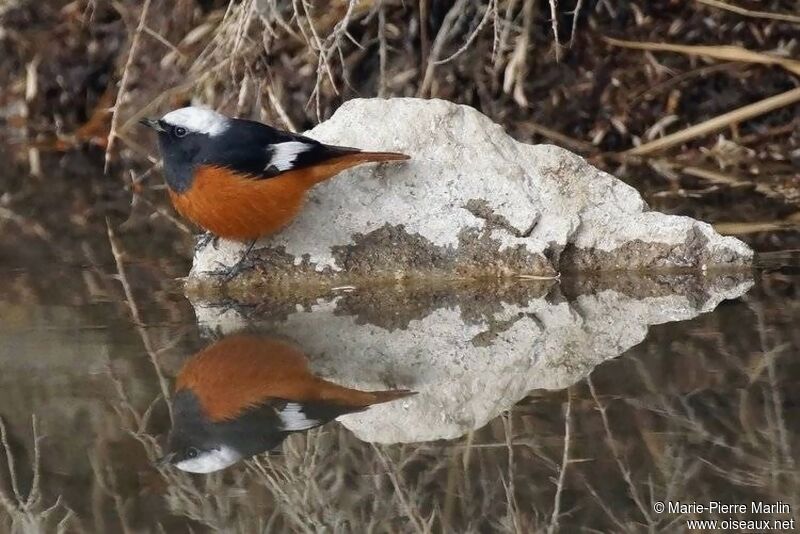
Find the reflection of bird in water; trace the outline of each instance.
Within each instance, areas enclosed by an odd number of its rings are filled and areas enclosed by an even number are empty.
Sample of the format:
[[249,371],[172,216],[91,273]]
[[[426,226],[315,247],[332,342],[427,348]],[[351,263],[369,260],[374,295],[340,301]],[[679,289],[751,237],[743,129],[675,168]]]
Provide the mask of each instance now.
[[336,385],[312,374],[305,355],[297,348],[284,341],[250,335],[234,335],[221,340],[193,356],[184,366],[178,375],[173,405],[174,420],[168,443],[168,451],[162,460],[188,472],[207,473],[220,470],[248,457],[271,449],[281,443],[289,433],[314,428],[345,414],[361,411],[370,406],[415,394],[408,390],[396,390],[365,392]]

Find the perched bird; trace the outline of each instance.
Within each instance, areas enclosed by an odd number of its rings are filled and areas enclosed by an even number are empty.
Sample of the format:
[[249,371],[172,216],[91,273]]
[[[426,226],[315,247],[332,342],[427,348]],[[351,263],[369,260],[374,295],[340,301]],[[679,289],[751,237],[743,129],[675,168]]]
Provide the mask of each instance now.
[[206,348],[188,360],[178,375],[173,401],[173,425],[168,440],[168,452],[159,462],[173,464],[180,470],[197,473],[208,473],[223,469],[241,460],[276,447],[292,432],[303,431],[322,425],[341,415],[361,411],[373,405],[413,395],[410,390],[361,391],[340,386],[312,374],[306,357],[298,348],[284,341],[251,335],[240,334],[228,337]]
[[170,197],[177,211],[186,218],[217,236],[246,243],[275,232],[292,220],[301,208],[307,191],[312,187],[344,170],[363,163],[406,160],[408,155],[390,152],[365,152],[355,148],[326,145],[307,137],[279,130],[258,122],[227,117],[209,109],[194,107],[186,107],[168,113],[160,119],[142,119],[141,123],[156,130]]

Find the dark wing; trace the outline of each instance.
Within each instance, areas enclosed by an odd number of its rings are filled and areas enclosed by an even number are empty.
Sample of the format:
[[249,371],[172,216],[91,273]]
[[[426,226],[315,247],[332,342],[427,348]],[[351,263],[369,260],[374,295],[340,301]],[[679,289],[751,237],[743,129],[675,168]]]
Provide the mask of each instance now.
[[280,420],[284,432],[293,432],[307,430],[320,426],[342,415],[363,410],[367,407],[359,407],[345,406],[341,404],[321,402],[319,401],[298,403],[300,402],[282,401],[277,399],[271,402]]
[[272,449],[281,443],[290,433],[309,430],[322,425],[341,415],[360,411],[364,409],[322,402],[301,403],[279,399],[268,399],[262,404],[249,408],[239,417],[232,420],[210,424],[210,431],[216,441],[230,445],[247,457]]
[[356,149],[326,145],[304,136],[276,129],[257,122],[240,119],[234,119],[233,125],[220,135],[214,137],[210,144],[205,164],[223,166],[240,173],[249,175],[255,178],[268,178],[276,176],[283,172],[311,166],[338,156],[360,152]]

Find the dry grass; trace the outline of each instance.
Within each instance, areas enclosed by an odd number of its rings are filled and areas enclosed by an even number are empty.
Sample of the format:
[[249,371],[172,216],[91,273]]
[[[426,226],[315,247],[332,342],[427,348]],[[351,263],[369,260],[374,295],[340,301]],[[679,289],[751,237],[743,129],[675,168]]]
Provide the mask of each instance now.
[[[757,12],[727,1],[633,3],[530,0],[437,1],[356,0],[278,2],[274,0],[212,1],[202,10],[195,0],[136,2],[75,2],[49,17],[70,56],[80,57],[84,49],[97,50],[101,60],[89,57],[90,70],[105,73],[92,87],[77,85],[76,95],[53,102],[55,73],[71,79],[82,72],[36,37],[7,31],[20,54],[13,64],[25,67],[8,73],[13,81],[0,95],[0,109],[21,109],[13,134],[34,142],[24,150],[24,164],[33,175],[47,170],[47,152],[91,144],[104,148],[113,173],[141,198],[134,210],[131,227],[154,215],[171,225],[150,140],[136,125],[139,118],[192,102],[300,131],[331,115],[344,99],[362,96],[419,96],[444,98],[478,107],[522,140],[554,142],[590,158],[594,164],[628,178],[655,207],[712,219],[728,217],[731,209],[705,210],[713,202],[746,203],[757,211],[727,222],[746,223],[790,220],[788,210],[800,200],[800,180],[791,160],[799,150],[796,119],[796,22],[783,0],[769,0]],[[718,137],[749,150],[730,171],[711,156]],[[709,183],[685,168],[736,175],[738,184]],[[1,14],[11,25],[15,14],[35,4],[23,2]],[[716,28],[714,40],[706,28]]]
[[32,478],[29,490],[24,494],[19,480],[20,476],[8,438],[8,433],[4,422],[0,417],[0,440],[6,460],[11,492],[4,488],[0,488],[0,507],[4,513],[0,517],[0,525],[3,525],[3,531],[12,534],[29,534],[43,532],[51,532],[64,533],[76,523],[74,515],[71,510],[64,505],[60,496],[51,503],[46,505],[41,486],[40,447],[35,415],[32,419],[33,437],[33,453]]

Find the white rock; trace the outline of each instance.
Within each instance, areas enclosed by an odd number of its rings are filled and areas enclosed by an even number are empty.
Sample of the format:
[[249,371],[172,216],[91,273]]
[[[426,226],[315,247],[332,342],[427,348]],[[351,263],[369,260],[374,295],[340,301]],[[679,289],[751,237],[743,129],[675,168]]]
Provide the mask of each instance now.
[[[402,99],[355,99],[347,102],[329,119],[306,134],[327,143],[377,150],[405,152],[413,158],[407,163],[362,166],[345,172],[314,188],[302,213],[283,232],[262,240],[258,254],[253,254],[260,280],[288,276],[300,270],[304,279],[317,273],[323,277],[422,275],[432,272],[544,274],[562,270],[640,269],[748,264],[753,252],[738,239],[718,235],[709,225],[686,217],[651,213],[636,190],[564,149],[548,145],[529,145],[514,140],[498,125],[473,108],[440,100]],[[216,249],[210,244],[197,250],[190,278],[202,279],[237,261],[243,245],[222,241]]]

